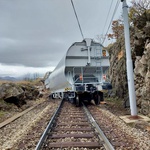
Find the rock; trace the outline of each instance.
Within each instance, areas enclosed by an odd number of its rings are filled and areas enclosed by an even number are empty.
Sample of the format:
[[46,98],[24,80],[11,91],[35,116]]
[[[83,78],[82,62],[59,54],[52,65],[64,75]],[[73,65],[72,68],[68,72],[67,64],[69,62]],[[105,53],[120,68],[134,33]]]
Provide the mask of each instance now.
[[12,96],[15,96],[20,95],[24,93],[23,89],[18,86],[18,85],[11,83],[3,83],[0,87],[0,98],[5,99],[3,98],[8,98]]
[[146,46],[146,48],[149,54],[150,50],[150,44],[149,42]]
[[11,83],[5,83],[0,86],[0,91],[1,95],[0,93],[0,98],[9,103],[13,103],[14,104],[18,107],[19,107],[24,104],[26,104],[25,100],[22,99],[23,96],[24,98],[24,92],[22,88],[15,84]]
[[141,108],[141,104],[142,100],[140,96],[138,99],[137,97],[137,104],[138,108]]
[[145,81],[146,83],[150,82],[150,71],[149,69],[145,77]]
[[144,27],[143,31],[145,32],[145,37],[149,37],[150,35],[150,26],[148,24]]
[[136,60],[140,60],[141,58],[141,56],[136,56]]
[[141,113],[145,115],[148,115],[149,113],[150,108],[147,101],[142,101],[141,104]]
[[22,105],[26,104],[26,100],[36,100],[38,98],[39,94],[39,93],[38,89],[33,86],[29,85],[18,85],[14,83],[3,83],[0,87],[0,99],[5,101],[6,102],[15,104],[17,107],[21,107]]
[[24,92],[26,99],[32,100],[36,99],[39,94],[39,93],[38,89],[33,86],[29,85],[21,85],[21,86],[24,90]]
[[136,90],[136,96],[139,97],[142,95],[141,90],[143,89],[139,88]]
[[22,105],[26,104],[26,101],[23,99],[17,98],[20,96],[10,96],[12,97],[5,98],[4,101],[8,103],[12,103],[16,105],[17,107],[21,107]]
[[143,64],[147,64],[147,60],[146,59],[144,54],[140,60],[141,63]]
[[135,67],[134,72],[135,74],[139,74],[143,77],[145,77],[146,73],[147,73],[146,70],[146,66],[141,63],[140,61],[136,60],[135,63]]

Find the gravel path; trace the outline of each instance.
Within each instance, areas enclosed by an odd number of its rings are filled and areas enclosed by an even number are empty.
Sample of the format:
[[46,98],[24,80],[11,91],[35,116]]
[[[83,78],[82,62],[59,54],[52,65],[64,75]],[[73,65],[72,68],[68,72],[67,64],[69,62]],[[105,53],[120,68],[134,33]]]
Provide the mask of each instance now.
[[[58,105],[60,102],[60,100],[55,100],[57,101],[49,100],[51,101],[46,101],[35,108],[29,112],[22,116],[18,119],[12,122],[6,126],[0,129],[0,150],[4,150],[28,149],[32,149],[32,147],[34,147],[33,150],[34,149],[41,135],[45,128],[53,113],[56,109]],[[33,137],[34,133],[36,133],[36,141],[34,137]],[[26,144],[26,139],[28,139],[28,143],[30,144]],[[37,130],[32,129],[37,126]],[[42,123],[39,127],[39,123],[42,122]],[[32,136],[29,136],[32,131]],[[30,143],[29,141],[30,139]],[[32,140],[33,139],[33,142]],[[23,143],[25,144],[22,144]]]

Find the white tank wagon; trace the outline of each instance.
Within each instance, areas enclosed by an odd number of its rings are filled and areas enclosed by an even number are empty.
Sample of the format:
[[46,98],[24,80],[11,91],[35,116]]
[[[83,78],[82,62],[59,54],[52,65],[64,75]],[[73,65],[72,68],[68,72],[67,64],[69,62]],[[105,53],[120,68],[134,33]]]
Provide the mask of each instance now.
[[[66,53],[49,77],[46,81],[47,85],[51,91],[51,94],[52,98],[63,98],[67,99],[78,106],[84,100],[90,101],[93,99],[97,105],[102,101],[103,101],[103,91],[102,93],[103,88],[107,89],[111,89],[111,85],[106,83],[103,77],[107,70],[109,66],[109,55],[107,51],[105,50],[102,51],[102,45],[93,41],[92,39],[85,39],[81,42],[77,42],[73,43]],[[103,83],[105,83],[105,86],[103,86]]]

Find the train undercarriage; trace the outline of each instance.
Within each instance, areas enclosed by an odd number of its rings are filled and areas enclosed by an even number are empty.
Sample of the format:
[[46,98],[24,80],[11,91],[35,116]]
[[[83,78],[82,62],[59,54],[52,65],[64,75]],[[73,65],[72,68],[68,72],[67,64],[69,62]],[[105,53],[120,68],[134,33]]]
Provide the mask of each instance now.
[[51,95],[52,99],[58,98],[63,99],[65,99],[71,102],[71,103],[77,105],[75,106],[80,106],[82,102],[86,101],[86,102],[90,103],[92,99],[93,101],[94,99],[95,104],[98,105],[99,105],[101,101],[104,101],[103,94],[103,92],[99,91],[95,91],[94,93],[86,92],[79,92],[67,91],[69,92],[59,93],[54,93]]
[[[71,103],[77,105],[75,106],[80,106],[82,102],[86,101],[86,102],[90,103],[92,99],[96,103],[94,104],[99,105],[101,101],[104,101],[103,94],[103,92],[97,90],[96,86],[94,86],[91,84],[88,85],[83,85],[85,86],[80,85],[76,86],[76,91],[72,91],[58,92],[52,93],[51,98],[52,96],[52,99],[58,98],[63,99],[65,99],[71,102]],[[85,89],[86,86],[86,91]]]
[[100,101],[103,101],[103,92],[97,91],[93,92],[95,93],[86,92],[82,93],[76,93],[75,99],[74,97],[71,102],[77,106],[80,106],[82,102],[86,101],[86,102],[90,103],[92,99],[93,101],[94,99],[95,104],[98,105],[100,104]]

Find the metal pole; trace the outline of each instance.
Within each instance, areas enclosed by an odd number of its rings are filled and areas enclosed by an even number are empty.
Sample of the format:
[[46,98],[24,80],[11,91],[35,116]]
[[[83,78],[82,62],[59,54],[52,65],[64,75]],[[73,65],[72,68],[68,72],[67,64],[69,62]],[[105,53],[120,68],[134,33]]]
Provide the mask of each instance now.
[[122,3],[123,1],[123,10],[124,26],[125,41],[126,53],[126,57],[127,73],[128,82],[129,98],[130,102],[131,116],[137,116],[137,112],[136,99],[135,90],[134,83],[133,70],[133,66],[131,56],[130,41],[129,27],[128,16],[128,11],[127,9],[128,7],[126,3],[126,0],[121,0]]

